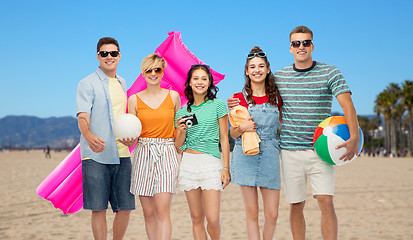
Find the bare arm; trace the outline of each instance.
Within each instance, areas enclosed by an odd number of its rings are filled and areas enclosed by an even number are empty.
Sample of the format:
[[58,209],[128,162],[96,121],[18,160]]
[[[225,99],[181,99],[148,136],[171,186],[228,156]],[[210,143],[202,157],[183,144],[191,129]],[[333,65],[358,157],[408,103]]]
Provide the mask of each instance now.
[[175,130],[175,146],[178,152],[182,151],[178,148],[182,147],[185,141],[186,137],[187,128],[188,128],[182,119],[182,117],[179,117],[177,120],[177,127]]
[[135,93],[134,95],[131,95],[128,99],[128,113],[132,114],[136,116],[137,116],[137,101]]
[[233,110],[231,109],[239,105],[240,104],[240,100],[237,98],[231,97],[227,99],[227,105],[229,110]]
[[347,141],[342,144],[337,146],[336,149],[344,147],[348,150],[340,158],[340,160],[346,161],[351,159],[358,154],[359,137],[359,130],[358,132],[359,126],[356,111],[353,104],[350,93],[343,93],[336,97],[344,113],[346,122],[350,133],[350,137]]
[[235,139],[241,136],[243,132],[239,127],[240,126],[236,127],[232,126],[230,128],[230,136],[234,139]]
[[230,175],[229,171],[230,167],[229,162],[229,151],[230,151],[228,135],[228,115],[225,115],[225,116],[219,119],[218,118],[219,128],[220,141],[221,145],[222,153],[224,168],[221,174],[221,180],[223,184],[223,188],[225,188],[230,182]]
[[[175,146],[179,154],[182,151],[178,148],[182,147],[185,141],[186,137],[187,126],[184,124],[182,124],[181,118],[178,118],[177,121],[177,127],[175,130]],[[177,111],[181,108],[181,102],[179,94],[175,91],[172,91],[171,89],[170,93],[174,104],[174,110],[176,115]]]
[[175,110],[175,114],[181,107],[181,102],[179,94],[175,91],[170,90],[172,91],[170,92],[173,100]]
[[81,133],[87,142],[92,151],[98,153],[104,151],[105,147],[105,142],[100,138],[94,135],[93,134],[90,129],[90,115],[89,113],[81,112],[82,113],[78,113],[77,117],[78,119],[78,123],[79,129]]
[[252,118],[251,116],[250,119],[246,120],[244,123],[237,127],[233,126],[231,126],[230,131],[230,136],[234,139],[238,138],[239,137],[245,132],[249,131],[250,132],[255,132],[256,130],[256,123],[251,120]]

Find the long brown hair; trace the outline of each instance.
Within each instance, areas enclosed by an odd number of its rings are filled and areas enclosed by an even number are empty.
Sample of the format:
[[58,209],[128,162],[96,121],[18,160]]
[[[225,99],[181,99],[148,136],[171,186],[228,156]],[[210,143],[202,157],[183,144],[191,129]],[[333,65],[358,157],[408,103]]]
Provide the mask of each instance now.
[[[270,64],[267,58],[267,56],[261,58],[265,61],[267,67],[270,71],[266,76],[265,81],[265,92],[268,98],[268,102],[273,105],[277,105],[277,99],[279,98],[278,89],[278,88],[275,83],[275,79],[273,73],[271,72]],[[247,94],[247,99],[245,99],[253,104],[256,104],[252,96],[253,94],[251,87],[251,80],[247,74],[246,73],[247,69],[248,71],[248,66],[249,62],[252,58],[249,59],[247,58],[244,72],[246,81],[245,83],[244,90],[245,90]],[[256,46],[249,52],[252,53],[256,53],[263,52],[263,50],[257,46]]]

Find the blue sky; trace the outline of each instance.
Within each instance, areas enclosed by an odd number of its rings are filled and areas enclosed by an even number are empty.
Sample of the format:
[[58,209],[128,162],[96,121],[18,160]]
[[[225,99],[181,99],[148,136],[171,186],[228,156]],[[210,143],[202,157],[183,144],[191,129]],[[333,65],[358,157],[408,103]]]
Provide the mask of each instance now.
[[[253,46],[260,46],[268,55],[273,71],[293,63],[293,57],[289,50],[289,33],[297,25],[307,25],[314,33],[315,50],[312,55],[315,60],[337,66],[342,72],[353,93],[353,99],[358,115],[373,114],[375,97],[391,82],[400,83],[408,79],[413,80],[412,62],[413,50],[412,45],[413,1],[221,1],[145,1],[79,1],[1,1],[0,45],[4,47],[0,63],[2,73],[0,101],[0,118],[9,115],[25,115],[43,117],[75,115],[75,92],[78,81],[93,72],[99,64],[96,58],[96,44],[100,37],[111,36],[119,41],[122,54],[117,73],[126,79],[128,89],[140,73],[139,66],[143,58],[154,51],[167,37],[168,31],[180,31],[185,44],[196,56],[227,77],[218,85],[220,89],[218,97],[225,99],[242,89],[244,82],[243,71],[245,56]],[[335,99],[333,111],[342,111]]]

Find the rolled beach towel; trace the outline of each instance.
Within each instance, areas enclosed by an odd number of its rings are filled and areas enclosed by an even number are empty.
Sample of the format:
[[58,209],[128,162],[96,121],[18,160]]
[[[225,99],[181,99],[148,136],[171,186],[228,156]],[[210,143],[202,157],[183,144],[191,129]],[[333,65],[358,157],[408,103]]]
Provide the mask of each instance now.
[[[245,132],[241,134],[242,140],[242,145],[244,154],[249,155],[255,155],[259,153],[259,142],[261,142],[260,138],[256,132]],[[229,114],[229,120],[232,126],[237,127],[238,127],[248,119],[250,118],[247,108],[240,105],[238,105],[231,110]]]

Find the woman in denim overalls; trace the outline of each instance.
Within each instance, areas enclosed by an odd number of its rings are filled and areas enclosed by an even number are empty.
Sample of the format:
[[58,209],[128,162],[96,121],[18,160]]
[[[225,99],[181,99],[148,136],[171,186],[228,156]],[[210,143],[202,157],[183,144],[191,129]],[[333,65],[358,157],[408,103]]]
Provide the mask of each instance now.
[[[235,95],[234,98],[240,98],[240,104],[248,107],[248,111],[252,118],[251,121],[246,121],[238,127],[231,127],[230,135],[235,139],[235,146],[232,154],[230,167],[231,181],[236,184],[240,185],[246,212],[247,233],[249,239],[260,239],[260,232],[258,224],[258,187],[261,191],[264,207],[264,212],[265,218],[262,235],[264,239],[272,239],[274,235],[278,213],[280,189],[279,140],[277,133],[279,126],[279,108],[281,105],[281,100],[274,82],[273,76],[270,70],[270,65],[264,52],[258,47],[254,47],[247,56],[247,60],[245,68],[246,82],[243,92]],[[247,131],[256,131],[261,141],[259,144],[259,154],[251,156],[245,155],[242,148],[241,137],[242,133]]]

